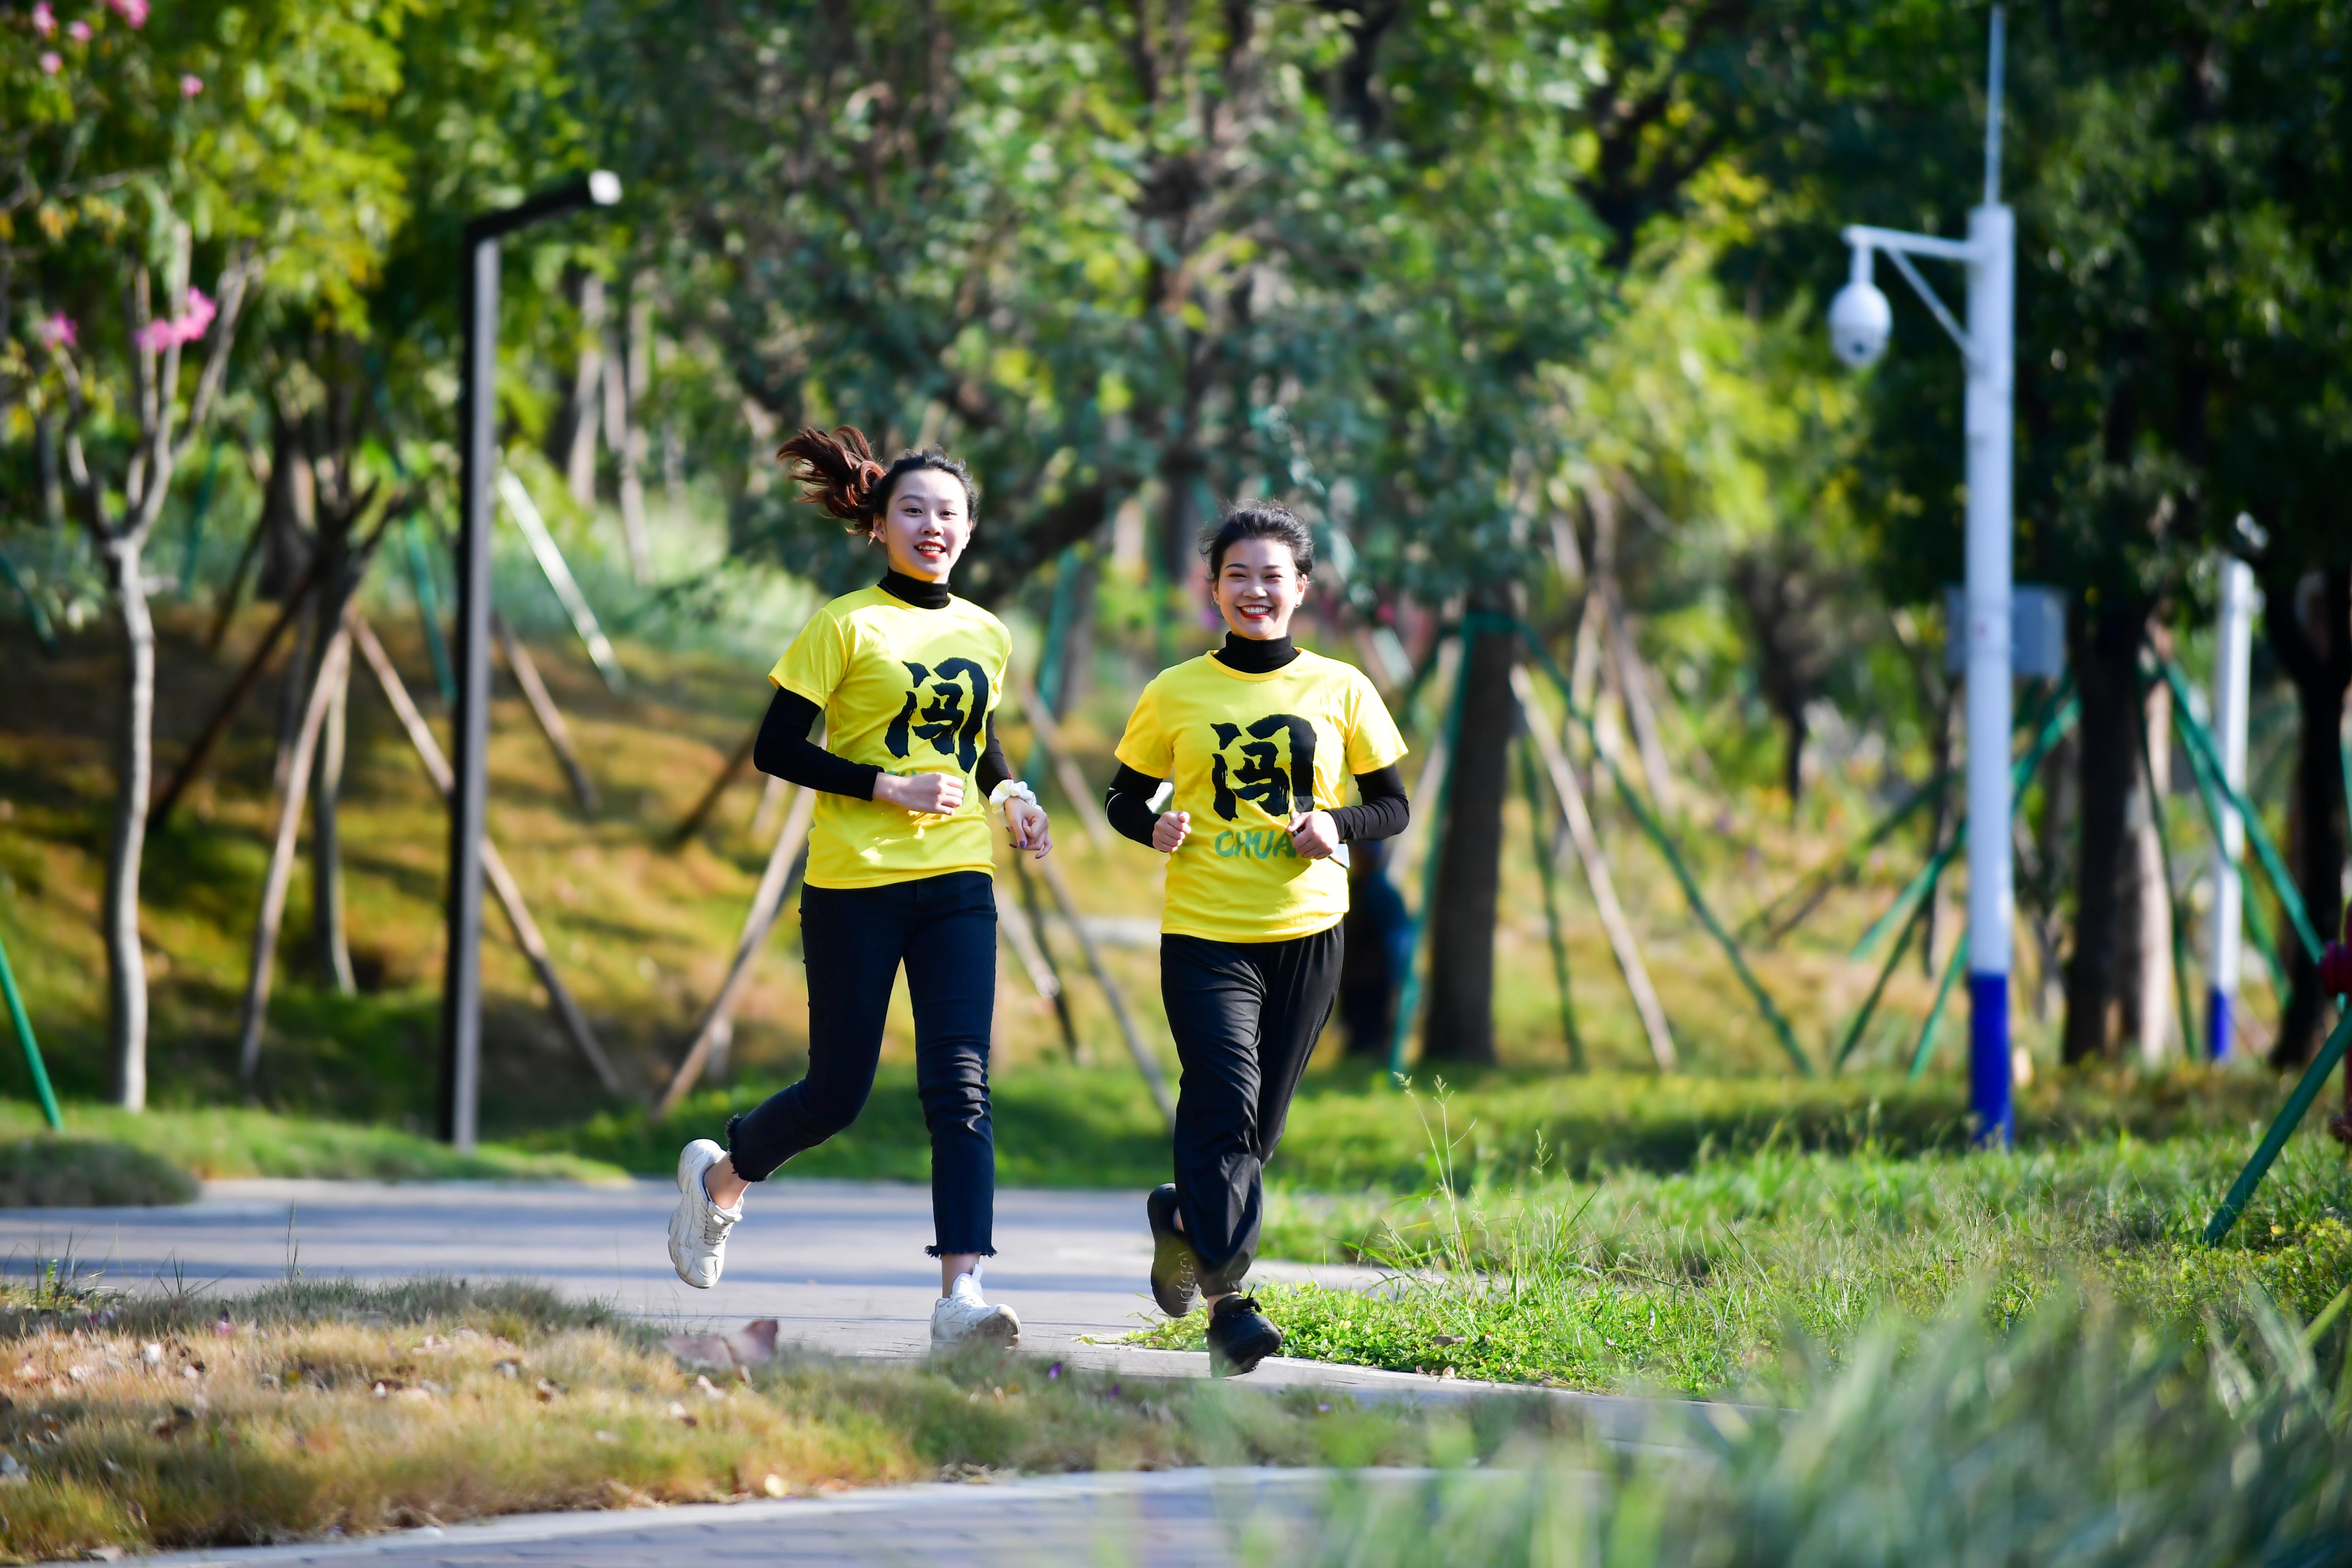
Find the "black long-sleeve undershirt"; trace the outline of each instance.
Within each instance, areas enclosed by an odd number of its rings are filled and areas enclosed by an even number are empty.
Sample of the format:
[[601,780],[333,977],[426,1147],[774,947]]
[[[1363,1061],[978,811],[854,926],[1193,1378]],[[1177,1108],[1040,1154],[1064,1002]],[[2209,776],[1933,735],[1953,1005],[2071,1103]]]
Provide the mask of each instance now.
[[[859,799],[872,799],[875,781],[883,770],[873,764],[856,763],[824,749],[808,739],[820,710],[817,705],[797,693],[779,689],[775,693],[754,745],[753,763],[760,771],[810,788]],[[974,768],[973,782],[983,795],[992,792],[998,784],[1011,776],[992,716],[988,722],[986,745]]]
[[[778,689],[754,743],[753,763],[760,771],[812,789],[870,801],[877,777],[884,771],[877,765],[854,763],[819,746],[808,739],[821,709],[797,693]],[[950,600],[945,582],[924,582],[889,569],[877,586],[910,606],[927,610],[942,609]],[[991,715],[987,722],[986,745],[974,768],[974,783],[984,796],[1011,775]]]
[[[1329,809],[1341,842],[1366,842],[1391,837],[1402,832],[1410,819],[1409,802],[1399,770],[1393,765],[1354,776],[1363,801],[1360,805]],[[1157,816],[1149,802],[1162,782],[1123,763],[1106,793],[1105,813],[1116,831],[1149,847]]]

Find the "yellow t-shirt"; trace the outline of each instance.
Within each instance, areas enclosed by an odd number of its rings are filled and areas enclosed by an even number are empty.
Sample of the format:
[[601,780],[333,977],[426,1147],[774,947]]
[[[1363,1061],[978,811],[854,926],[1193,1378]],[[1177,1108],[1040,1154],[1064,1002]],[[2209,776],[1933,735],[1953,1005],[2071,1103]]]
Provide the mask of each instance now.
[[1117,749],[1118,761],[1150,776],[1173,780],[1174,792],[1166,810],[1191,813],[1190,836],[1169,858],[1162,931],[1233,942],[1279,941],[1312,934],[1337,923],[1349,906],[1347,873],[1337,858],[1307,859],[1292,848],[1287,825],[1296,812],[1345,805],[1349,777],[1391,765],[1408,750],[1370,679],[1351,667],[1303,650],[1282,669],[1255,674],[1237,671],[1206,655],[1166,669],[1145,687]]
[[992,873],[993,844],[983,796],[971,777],[986,743],[987,719],[999,702],[1011,645],[1007,629],[990,614],[958,597],[938,609],[915,608],[876,586],[834,599],[820,609],[769,673],[772,683],[818,704],[827,717],[826,749],[853,762],[874,764],[894,774],[960,773],[967,782],[963,805],[952,815],[916,814],[887,803],[819,793],[811,830],[806,882],[824,888],[874,887],[964,870]]

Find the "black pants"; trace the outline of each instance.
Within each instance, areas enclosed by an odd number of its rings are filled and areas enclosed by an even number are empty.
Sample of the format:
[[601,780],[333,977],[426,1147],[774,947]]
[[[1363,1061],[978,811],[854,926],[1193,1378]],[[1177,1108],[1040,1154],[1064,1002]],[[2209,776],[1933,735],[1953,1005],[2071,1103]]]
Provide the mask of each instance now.
[[1161,984],[1166,1010],[1182,1068],[1173,1140],[1174,1183],[1185,1227],[1199,1260],[1202,1290],[1218,1294],[1238,1289],[1255,1258],[1262,1224],[1262,1171],[1280,1139],[1291,1100],[1332,1007],[1344,952],[1341,928],[1336,924],[1323,932],[1285,941],[1245,944],[1167,933],[1161,942]]
[[738,1174],[753,1183],[853,1123],[872,1090],[891,992],[902,962],[906,969],[916,1031],[917,1084],[932,1145],[933,1254],[992,1254],[993,1147],[986,1069],[993,1012],[996,963],[996,915],[991,878],[968,870],[862,889],[804,888],[800,909],[810,1011],[809,1067],[803,1079],[729,1123],[730,1156]]

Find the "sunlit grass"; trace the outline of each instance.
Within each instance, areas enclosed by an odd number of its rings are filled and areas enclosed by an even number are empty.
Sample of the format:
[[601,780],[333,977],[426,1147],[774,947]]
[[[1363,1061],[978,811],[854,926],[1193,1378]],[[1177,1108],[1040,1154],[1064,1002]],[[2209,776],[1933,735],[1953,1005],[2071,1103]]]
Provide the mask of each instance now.
[[[834,1362],[791,1352],[737,1375],[682,1368],[648,1329],[533,1287],[428,1280],[385,1286],[289,1284],[225,1303],[197,1297],[99,1299],[36,1286],[0,1299],[0,1357],[11,1403],[0,1408],[0,1444],[23,1477],[0,1484],[0,1549],[11,1562],[73,1554],[105,1544],[131,1548],[248,1543],[332,1531],[358,1533],[522,1510],[722,1501],[974,1474],[1235,1463],[1419,1464],[1430,1456],[1430,1436],[1418,1415],[1215,1387],[1115,1381],[1034,1360],[985,1356],[929,1366]],[[1516,1410],[1487,1417],[1476,1447],[1488,1453],[1546,1414]]]
[[[2210,1135],[2149,1144],[2129,1140],[1999,1154],[1837,1155],[1781,1150],[1709,1161],[1683,1174],[1616,1172],[1591,1183],[1555,1177],[1474,1192],[1437,1180],[1413,1198],[1315,1197],[1277,1190],[1270,1199],[1265,1256],[1369,1261],[1392,1268],[1395,1279],[1370,1293],[1266,1284],[1259,1291],[1297,1355],[1402,1370],[1605,1389],[1664,1388],[1706,1394],[1768,1385],[1781,1355],[1804,1342],[1842,1356],[1883,1312],[1918,1323],[1976,1298],[1995,1327],[2013,1321],[2068,1281],[2087,1282],[2154,1330],[2194,1343],[2235,1317],[2249,1286],[2302,1314],[2315,1314],[2352,1279],[2352,1176],[2333,1142],[2309,1133],[2293,1142],[2224,1248],[2205,1247],[2200,1231],[2245,1155],[2242,1140]],[[1147,1330],[1138,1342],[1197,1347],[1199,1315]]]

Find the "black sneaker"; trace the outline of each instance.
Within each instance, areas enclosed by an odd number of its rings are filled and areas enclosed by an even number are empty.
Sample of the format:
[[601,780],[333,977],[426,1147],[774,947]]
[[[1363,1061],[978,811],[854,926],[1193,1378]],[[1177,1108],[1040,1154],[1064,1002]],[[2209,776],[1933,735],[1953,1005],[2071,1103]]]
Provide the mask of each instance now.
[[1213,1310],[1206,1335],[1213,1373],[1221,1377],[1243,1375],[1254,1370],[1262,1360],[1278,1351],[1283,1342],[1282,1331],[1263,1314],[1254,1297],[1237,1296],[1221,1300]]
[[1184,1318],[1192,1310],[1198,1300],[1196,1255],[1177,1226],[1177,1194],[1173,1184],[1162,1184],[1147,1197],[1147,1216],[1156,1247],[1150,1272],[1151,1291],[1160,1309],[1170,1318]]

